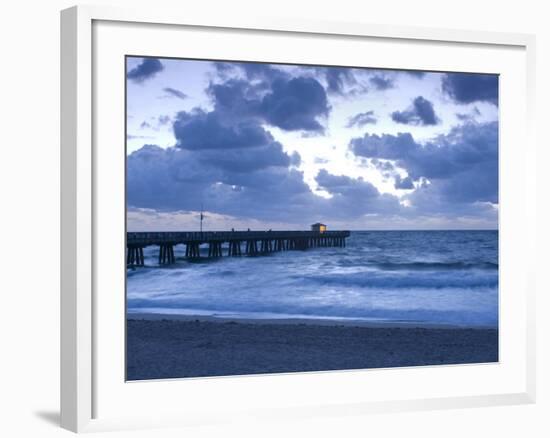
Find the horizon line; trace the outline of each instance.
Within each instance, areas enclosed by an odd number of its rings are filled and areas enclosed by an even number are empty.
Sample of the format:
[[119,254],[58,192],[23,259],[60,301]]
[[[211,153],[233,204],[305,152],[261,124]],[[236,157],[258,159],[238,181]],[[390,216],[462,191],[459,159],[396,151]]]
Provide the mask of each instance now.
[[[499,228],[432,228],[434,229],[426,228],[417,228],[419,229],[410,228],[398,229],[400,228],[384,229],[361,229],[345,228],[341,229],[328,229],[325,231],[361,231],[365,232],[388,231],[499,231]],[[242,232],[275,231],[273,232],[282,231],[312,231],[309,229],[255,229],[249,228],[251,229],[218,230],[203,230],[203,232]],[[130,230],[126,230],[126,232],[148,232],[152,233],[159,232],[201,232],[200,230]]]

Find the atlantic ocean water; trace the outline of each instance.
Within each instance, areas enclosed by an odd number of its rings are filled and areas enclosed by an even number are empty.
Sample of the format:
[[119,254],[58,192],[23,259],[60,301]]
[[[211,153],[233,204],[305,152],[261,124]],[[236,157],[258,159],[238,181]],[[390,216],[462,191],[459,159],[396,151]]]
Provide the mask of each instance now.
[[317,248],[304,251],[284,251],[256,257],[224,257],[217,259],[202,258],[199,262],[183,259],[184,247],[176,247],[176,265],[158,266],[158,247],[145,248],[145,267],[127,270],[127,313],[153,313],[248,318],[296,318],[367,321],[381,323],[437,324],[472,327],[498,327],[498,231],[352,231],[345,248]]

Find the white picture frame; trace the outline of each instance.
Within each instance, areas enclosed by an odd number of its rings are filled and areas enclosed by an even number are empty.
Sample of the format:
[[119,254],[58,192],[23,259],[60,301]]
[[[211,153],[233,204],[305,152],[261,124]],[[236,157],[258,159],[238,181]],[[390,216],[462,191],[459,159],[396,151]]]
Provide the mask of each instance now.
[[[535,209],[536,157],[532,125],[534,117],[534,60],[535,40],[531,35],[376,25],[363,23],[314,22],[304,19],[244,18],[228,22],[222,17],[194,15],[188,11],[139,10],[89,6],[79,6],[62,11],[61,16],[61,326],[61,426],[76,432],[196,424],[223,421],[229,418],[291,418],[331,414],[382,412],[529,403],[535,401],[535,324],[533,264],[529,258],[535,251],[522,251],[535,245],[534,214],[525,214]],[[517,286],[517,302],[509,303],[506,293],[501,309],[507,322],[517,313],[518,328],[515,340],[501,339],[501,347],[507,348],[507,342],[516,342],[508,349],[518,354],[507,371],[499,374],[499,369],[506,369],[507,361],[494,368],[484,371],[473,366],[456,366],[452,370],[430,367],[413,370],[381,370],[376,373],[346,372],[313,373],[288,375],[278,379],[270,376],[196,379],[186,383],[187,389],[213,395],[233,390],[254,396],[253,387],[262,387],[264,392],[291,385],[314,388],[326,382],[328,390],[322,393],[315,392],[293,404],[285,401],[284,391],[264,404],[256,399],[257,407],[235,400],[238,409],[224,409],[224,399],[211,406],[197,402],[196,411],[176,405],[169,411],[162,403],[147,407],[148,416],[130,413],[114,406],[105,406],[106,383],[120,378],[120,370],[107,377],[104,371],[109,349],[102,334],[107,329],[117,331],[124,323],[124,315],[103,311],[105,300],[97,300],[98,286],[111,278],[101,269],[103,245],[97,240],[103,229],[99,204],[103,202],[102,179],[105,173],[124,179],[124,171],[103,155],[97,153],[96,140],[102,136],[95,125],[103,116],[97,112],[103,103],[96,93],[101,69],[95,63],[105,46],[96,27],[100,22],[112,26],[148,27],[151,33],[172,32],[178,29],[199,30],[203,34],[232,30],[253,37],[267,33],[274,38],[336,38],[341,45],[348,41],[384,41],[390,44],[431,45],[443,48],[448,44],[459,45],[464,52],[480,49],[510,54],[521,61],[512,75],[521,82],[514,92],[514,102],[519,101],[517,132],[504,132],[503,141],[523,133],[521,151],[508,150],[500,164],[501,187],[508,201],[501,213],[506,226],[500,238],[509,240],[504,257],[516,266],[503,279]],[[463,391],[445,392],[445,388],[423,396],[418,392],[397,390],[388,396],[353,396],[345,390],[355,384],[354,379],[376,379],[389,371],[393,380],[404,383],[411,378],[425,379],[437,374],[439,379],[458,378],[483,380],[486,373],[496,377],[482,393],[470,391],[465,384]],[[165,394],[170,401],[181,382],[172,381],[131,383],[119,382],[120,387],[131,387],[130,393],[110,392],[116,406],[122,398]],[[479,70],[499,73],[498,67],[490,68],[491,60],[480,61]],[[114,57],[125,51],[111,39]],[[398,59],[393,67],[415,67]],[[522,229],[521,241],[512,237],[514,229]],[[502,123],[508,120],[505,96]],[[344,389],[337,394],[330,391],[336,385]],[[507,183],[511,178],[518,183],[514,189]],[[121,199],[115,197],[109,201],[114,206]],[[460,70],[460,59],[456,59],[455,69]],[[120,362],[122,351],[112,360]],[[507,386],[502,382],[506,377],[511,383]],[[427,71],[435,65],[424,65]]]

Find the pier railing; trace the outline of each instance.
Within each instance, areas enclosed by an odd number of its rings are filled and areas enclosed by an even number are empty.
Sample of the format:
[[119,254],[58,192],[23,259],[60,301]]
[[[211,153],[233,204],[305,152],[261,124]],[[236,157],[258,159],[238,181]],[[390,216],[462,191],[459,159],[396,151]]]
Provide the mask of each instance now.
[[210,231],[206,232],[127,232],[127,246],[138,245],[142,246],[157,245],[164,243],[171,243],[176,244],[180,243],[193,242],[208,243],[212,241],[218,241],[227,242],[231,240],[239,240],[243,241],[253,239],[259,240],[264,239],[275,239],[306,238],[321,237],[325,238],[336,237],[349,237],[349,231],[327,231],[323,232],[305,231]]
[[[141,266],[145,265],[143,249],[148,246],[159,246],[159,264],[172,264],[176,261],[174,247],[181,244],[185,246],[185,258],[201,258],[200,245],[208,244],[208,257],[223,257],[223,244],[227,243],[227,256],[239,256],[244,255],[253,256],[265,254],[272,252],[290,250],[302,250],[318,247],[344,247],[346,238],[350,235],[349,231],[210,231],[206,232],[128,232],[126,241],[127,251],[127,266]],[[240,246],[244,244],[244,249]]]

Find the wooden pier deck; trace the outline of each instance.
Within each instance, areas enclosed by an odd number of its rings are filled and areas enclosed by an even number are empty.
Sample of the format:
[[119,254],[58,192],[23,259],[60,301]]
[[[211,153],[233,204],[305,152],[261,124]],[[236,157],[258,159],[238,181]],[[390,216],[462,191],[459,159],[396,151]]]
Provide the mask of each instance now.
[[175,247],[182,244],[185,248],[185,258],[196,259],[201,257],[200,246],[208,245],[208,257],[213,258],[225,256],[257,256],[279,251],[296,250],[305,250],[309,248],[326,247],[345,247],[345,239],[351,235],[349,231],[239,231],[219,232],[127,232],[127,266],[145,266],[144,248],[148,246],[159,246],[158,264],[175,264]]

